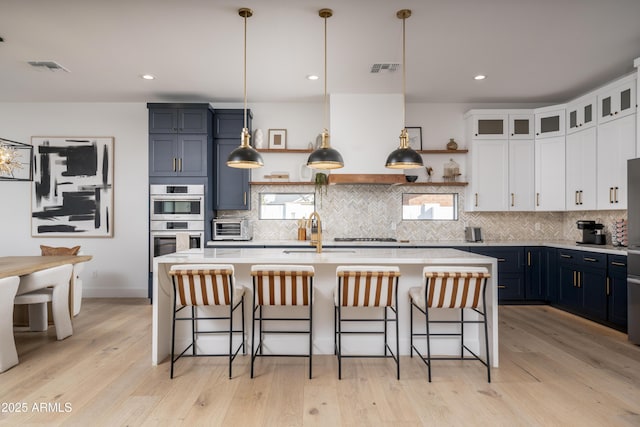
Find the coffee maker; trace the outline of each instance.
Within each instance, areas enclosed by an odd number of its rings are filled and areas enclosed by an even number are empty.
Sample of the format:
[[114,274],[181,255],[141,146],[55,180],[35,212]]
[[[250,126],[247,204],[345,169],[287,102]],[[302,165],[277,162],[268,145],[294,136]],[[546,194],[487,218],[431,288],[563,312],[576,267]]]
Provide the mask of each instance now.
[[575,243],[582,244],[591,244],[602,245],[606,244],[606,237],[603,230],[604,225],[591,220],[578,220],[576,223],[578,229],[582,231],[582,240]]

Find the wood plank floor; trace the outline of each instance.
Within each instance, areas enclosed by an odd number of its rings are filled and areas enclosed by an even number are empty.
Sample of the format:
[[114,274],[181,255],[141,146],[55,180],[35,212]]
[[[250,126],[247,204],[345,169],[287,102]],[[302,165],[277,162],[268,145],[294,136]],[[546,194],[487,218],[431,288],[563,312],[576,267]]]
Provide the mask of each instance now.
[[53,327],[46,333],[16,332],[16,343],[21,363],[0,376],[0,425],[112,425],[313,426],[416,426],[448,425],[535,426],[539,425],[584,426],[640,426],[640,347],[628,343],[626,335],[546,306],[500,306],[500,368],[492,370],[493,383],[487,384],[485,368],[478,363],[441,362],[434,367],[432,384],[427,382],[425,366],[417,359],[401,358],[401,381],[395,380],[394,365],[389,359],[349,359],[343,363],[343,380],[337,381],[337,362],[333,356],[314,356],[314,379],[307,379],[307,361],[303,359],[268,358],[257,361],[257,378],[249,379],[249,357],[240,357],[234,365],[234,379],[228,380],[226,361],[222,358],[181,359],[177,366],[177,378],[169,380],[169,363],[154,367],[150,364],[151,330],[151,307],[146,300],[87,299],[74,323],[74,336],[57,343]]

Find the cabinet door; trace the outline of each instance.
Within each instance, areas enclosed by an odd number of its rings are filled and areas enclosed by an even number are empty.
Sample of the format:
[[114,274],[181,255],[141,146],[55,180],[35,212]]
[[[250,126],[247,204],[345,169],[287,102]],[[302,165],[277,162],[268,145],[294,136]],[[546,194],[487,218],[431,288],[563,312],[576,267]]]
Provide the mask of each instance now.
[[516,301],[520,301],[525,298],[524,285],[524,277],[520,274],[504,273],[499,275],[497,282],[498,294],[498,298],[499,302]]
[[472,163],[472,193],[467,203],[469,210],[482,211],[508,211],[508,205],[508,140],[473,140]]
[[578,270],[576,264],[565,262],[558,262],[558,280],[559,290],[558,303],[569,308],[578,309],[578,310],[582,308],[582,290],[578,285]]
[[600,320],[606,320],[607,312],[606,281],[606,268],[587,268],[583,267],[580,272],[579,281],[579,286],[583,292],[583,302],[582,311],[588,316]]
[[566,136],[566,210],[596,210],[596,137],[597,135],[595,126],[585,129]]
[[543,138],[535,141],[535,209],[541,211],[565,211],[565,137]]
[[627,160],[635,157],[635,136],[636,116],[630,115],[598,126],[597,139],[597,156],[598,160],[597,175],[597,209],[627,209]]
[[[231,110],[223,109],[214,111],[214,138],[229,139],[236,139],[239,146],[241,137],[241,133],[244,125],[243,110]],[[250,110],[247,110],[247,126],[250,132],[251,130],[251,121],[252,115]]]
[[509,114],[508,118],[509,120],[509,140],[518,139],[534,139],[534,114]]
[[173,134],[150,134],[149,139],[149,176],[177,176],[177,161],[178,155],[177,144],[177,135]]
[[535,159],[534,140],[531,139],[527,140],[509,140],[509,211],[534,211],[534,206],[535,178],[534,157]]
[[636,112],[636,82],[635,78],[628,78],[623,81],[598,95],[598,104],[599,108],[598,123],[600,124],[609,122]]
[[608,269],[607,284],[608,310],[607,317],[608,321],[618,326],[623,330],[627,330],[627,256],[608,255]]
[[540,247],[527,247],[525,250],[525,281],[524,298],[528,300],[545,300],[547,295],[546,264],[546,248]]
[[180,133],[201,134],[207,134],[209,127],[208,121],[209,119],[208,110],[206,109],[185,108],[185,109],[178,109],[178,130]]
[[536,139],[542,138],[563,136],[565,133],[565,109],[559,109],[559,110],[537,113],[535,115],[535,135]]
[[595,95],[590,95],[574,102],[573,102],[567,106],[566,117],[567,135],[572,133],[578,131],[594,126],[596,122],[596,111],[597,99]]
[[486,115],[482,115],[474,116],[473,121],[473,133],[472,135],[473,139],[507,139],[509,129],[508,126],[508,114],[488,114]]
[[178,135],[178,174],[181,176],[207,176],[207,151],[208,138],[206,134],[196,135],[181,135]]
[[174,108],[154,108],[149,110],[149,133],[176,133],[178,130],[178,110]]
[[229,155],[234,149],[238,147],[239,139],[235,140],[215,140],[216,150],[216,201],[215,210],[250,210],[250,197],[249,180],[250,174],[248,169],[244,169],[232,168],[226,165],[226,161]]

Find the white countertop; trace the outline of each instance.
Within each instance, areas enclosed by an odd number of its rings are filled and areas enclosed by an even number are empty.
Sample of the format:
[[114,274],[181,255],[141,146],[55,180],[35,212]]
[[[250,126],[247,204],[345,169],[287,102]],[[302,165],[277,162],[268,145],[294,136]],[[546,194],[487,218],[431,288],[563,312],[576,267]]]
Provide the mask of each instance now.
[[[323,248],[355,247],[372,248],[405,247],[453,247],[457,246],[474,247],[517,246],[541,246],[585,251],[627,256],[626,247],[615,247],[611,245],[586,245],[578,244],[574,241],[562,240],[536,241],[497,241],[467,242],[462,240],[452,241],[408,241],[386,242],[353,241],[349,242],[329,240],[323,241]],[[205,244],[209,247],[246,247],[250,246],[263,247],[311,247],[309,241],[287,240],[253,240],[249,241],[209,241]]]

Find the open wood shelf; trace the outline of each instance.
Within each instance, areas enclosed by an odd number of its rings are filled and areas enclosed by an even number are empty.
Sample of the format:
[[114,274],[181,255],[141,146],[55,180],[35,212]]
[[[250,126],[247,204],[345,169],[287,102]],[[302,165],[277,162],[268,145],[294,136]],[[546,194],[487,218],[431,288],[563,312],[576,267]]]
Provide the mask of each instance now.
[[[389,185],[432,186],[449,186],[458,187],[467,186],[469,182],[399,182],[391,183],[385,182],[375,183],[375,184],[384,185]],[[281,186],[304,185],[315,185],[315,183],[308,181],[251,181],[249,185],[270,185]],[[361,185],[366,183],[349,182],[347,183],[336,183],[339,185]]]
[[263,148],[259,149],[255,150],[262,153],[310,153],[314,150],[308,149],[274,149]]
[[464,149],[450,150],[445,149],[443,150],[417,150],[418,153],[423,154],[461,154],[468,153],[468,149]]
[[248,184],[253,185],[315,185],[315,183],[310,181],[252,181]]
[[408,182],[396,185],[412,185],[433,186],[451,186],[458,187],[467,186],[469,182],[428,182],[425,181],[421,182]]

